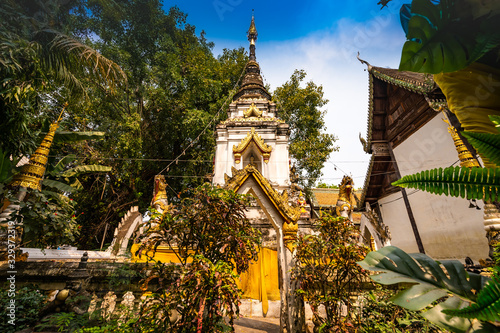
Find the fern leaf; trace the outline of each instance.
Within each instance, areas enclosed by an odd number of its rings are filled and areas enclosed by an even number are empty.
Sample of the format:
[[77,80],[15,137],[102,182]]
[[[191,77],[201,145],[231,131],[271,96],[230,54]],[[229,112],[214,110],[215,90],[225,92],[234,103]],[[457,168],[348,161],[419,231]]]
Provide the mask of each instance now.
[[500,166],[500,133],[498,134],[482,133],[465,131],[467,132],[461,132],[474,147],[479,153],[483,159],[487,159],[490,163],[494,163],[495,165]]
[[405,176],[391,185],[396,186],[419,189],[434,194],[465,198],[470,199],[483,199],[486,201],[498,201],[500,196],[500,168],[471,168],[449,167],[444,169],[441,168],[423,171],[412,175]]
[[495,321],[500,320],[500,276],[498,270],[491,280],[487,283],[483,289],[479,292],[476,303],[471,305],[468,307],[460,309],[453,309],[443,310],[443,313],[459,317],[472,319],[476,318],[483,321]]

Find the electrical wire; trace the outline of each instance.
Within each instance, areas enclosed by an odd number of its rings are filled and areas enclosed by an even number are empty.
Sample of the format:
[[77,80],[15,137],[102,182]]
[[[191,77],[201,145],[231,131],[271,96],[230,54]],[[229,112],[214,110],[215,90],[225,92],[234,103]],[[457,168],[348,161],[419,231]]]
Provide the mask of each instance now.
[[226,99],[223,104],[212,119],[205,127],[199,135],[182,151],[180,155],[171,162],[163,169],[156,175],[160,175],[161,174],[166,170],[167,173],[174,162],[175,163],[177,164],[180,157],[184,155],[185,155],[186,151],[192,147],[206,131],[219,117],[221,112],[225,107],[225,106],[229,99],[231,99],[234,95],[236,89],[239,85],[239,83],[246,69],[246,65],[242,71],[240,75],[231,92]]

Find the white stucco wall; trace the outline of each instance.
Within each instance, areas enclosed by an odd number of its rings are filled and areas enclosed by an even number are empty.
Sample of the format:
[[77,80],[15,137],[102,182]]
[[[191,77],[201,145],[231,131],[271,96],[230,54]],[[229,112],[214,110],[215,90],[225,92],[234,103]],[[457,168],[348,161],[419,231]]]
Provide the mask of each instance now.
[[401,192],[389,195],[379,200],[379,204],[383,222],[388,226],[392,236],[391,245],[398,247],[409,253],[419,252],[418,248],[405,205]]
[[[407,189],[408,198],[419,230],[426,253],[435,259],[453,258],[462,259],[469,255],[476,263],[481,258],[488,258],[488,246],[483,225],[483,210],[471,209],[466,199],[435,195],[425,192],[412,189]],[[437,167],[447,167],[453,165],[459,165],[457,152],[451,136],[447,130],[448,125],[440,119],[443,117],[439,114],[409,138],[394,149],[394,154],[402,176]],[[384,221],[390,228],[393,237],[392,244],[398,247],[396,239],[400,237],[404,240],[408,238],[406,234],[406,227],[395,226],[395,219],[399,219],[408,225],[409,231],[413,237],[403,200],[387,202],[402,194],[398,193],[380,200],[382,213]],[[397,207],[389,213],[389,205]],[[479,200],[478,205],[483,209],[484,203]]]

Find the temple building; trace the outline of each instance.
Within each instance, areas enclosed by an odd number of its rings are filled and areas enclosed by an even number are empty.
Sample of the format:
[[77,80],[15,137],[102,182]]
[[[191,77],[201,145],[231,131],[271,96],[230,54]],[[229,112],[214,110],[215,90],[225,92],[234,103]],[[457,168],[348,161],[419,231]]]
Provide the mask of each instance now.
[[[279,317],[281,312],[289,312],[294,302],[294,295],[290,288],[290,273],[293,257],[293,238],[298,232],[310,232],[310,208],[307,204],[300,189],[291,179],[289,148],[289,125],[279,118],[279,112],[264,84],[256,58],[255,45],[258,36],[253,16],[247,35],[250,45],[249,61],[246,65],[240,88],[233,98],[228,110],[228,118],[216,126],[216,148],[213,184],[231,189],[240,194],[251,194],[255,199],[248,209],[247,216],[253,225],[262,231],[262,248],[257,262],[251,265],[250,270],[241,276],[241,287],[247,300],[242,303],[242,312],[258,316],[266,315]],[[293,328],[295,323],[287,323],[287,327]]]
[[362,142],[364,149],[371,157],[360,202],[367,209],[361,220],[361,236],[367,244],[372,240],[375,249],[391,244],[398,247],[409,253],[418,252],[425,253],[435,259],[457,259],[464,260],[467,256],[477,262],[488,257],[488,244],[483,223],[483,211],[484,205],[483,201],[471,202],[464,199],[446,196],[440,196],[417,190],[394,187],[391,183],[406,175],[439,167],[480,165],[473,148],[458,134],[461,130],[460,124],[452,113],[448,111],[445,97],[430,75],[372,66],[365,61],[359,60],[366,65],[369,76],[369,103],[367,136]]

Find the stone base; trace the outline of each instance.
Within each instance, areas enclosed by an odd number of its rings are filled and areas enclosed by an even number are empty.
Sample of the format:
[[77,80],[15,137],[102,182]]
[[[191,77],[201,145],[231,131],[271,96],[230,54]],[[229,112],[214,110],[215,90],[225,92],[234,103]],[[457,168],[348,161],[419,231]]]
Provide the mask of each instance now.
[[115,258],[109,252],[99,251],[94,251],[78,250],[73,247],[66,249],[47,249],[43,250],[35,248],[21,248],[22,251],[29,254],[28,261],[41,260],[58,260],[62,259],[71,260],[75,260],[79,261],[85,252],[87,252],[89,259],[110,259]]
[[[248,299],[242,299],[240,306],[240,316],[245,317],[264,317],[262,307],[262,302],[258,300]],[[268,301],[268,310],[266,318],[280,318],[280,301]]]
[[[259,318],[264,317],[262,309],[262,302],[258,300],[250,299],[242,299],[240,307],[240,317],[252,317]],[[280,301],[268,301],[268,310],[266,318],[280,318]],[[305,302],[305,319],[311,321],[313,314],[308,302]],[[326,317],[326,312],[323,306],[320,306],[319,311],[322,317]]]

